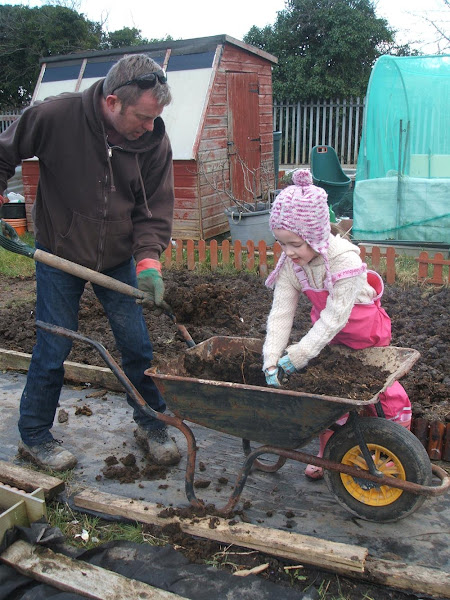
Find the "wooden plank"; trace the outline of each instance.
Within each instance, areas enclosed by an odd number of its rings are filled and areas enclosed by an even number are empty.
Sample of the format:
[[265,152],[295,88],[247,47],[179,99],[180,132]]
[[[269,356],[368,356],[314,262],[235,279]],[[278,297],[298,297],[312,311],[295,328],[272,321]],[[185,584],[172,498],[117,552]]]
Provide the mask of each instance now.
[[367,557],[365,575],[364,579],[371,582],[424,595],[439,598],[448,598],[450,587],[450,574],[440,569],[436,569],[417,565],[409,565],[405,563]]
[[[115,376],[109,368],[82,364],[69,361],[64,361],[65,377],[67,381],[78,383],[90,382],[92,384],[112,390],[122,392],[123,388]],[[4,349],[0,349],[0,369],[20,371],[28,371],[31,359],[31,354]]]
[[326,569],[339,569],[348,574],[363,571],[368,549],[360,546],[332,542],[295,533],[266,528],[246,523],[229,524],[228,520],[216,518],[211,529],[211,517],[191,519],[165,518],[160,517],[161,507],[154,504],[137,501],[87,488],[73,498],[75,506],[111,515],[118,515],[128,519],[163,526],[173,523],[178,523],[183,531],[190,534],[228,544],[234,544],[278,556],[319,566]]
[[85,489],[74,497],[75,506],[98,512],[156,525],[162,527],[171,523],[178,523],[184,532],[220,542],[254,549],[264,553],[312,565],[369,582],[390,586],[399,589],[438,598],[447,598],[450,587],[450,574],[436,569],[394,561],[382,560],[368,555],[368,550],[363,547],[332,542],[299,534],[266,528],[244,523],[233,525],[222,519],[215,520],[215,528],[210,528],[211,518],[196,518],[191,521],[176,518],[160,518],[161,506],[159,506],[105,493],[95,489]]
[[65,483],[60,479],[41,472],[21,467],[5,461],[0,461],[0,482],[7,484],[28,492],[33,492],[40,488],[44,491],[44,495],[47,500],[52,498],[65,489]]
[[64,591],[74,592],[95,600],[128,600],[136,597],[142,600],[176,600],[184,597],[154,587],[139,581],[127,578],[112,571],[56,553],[47,548],[29,544],[23,541],[17,541],[6,549],[0,556],[0,560],[24,575],[30,577]]

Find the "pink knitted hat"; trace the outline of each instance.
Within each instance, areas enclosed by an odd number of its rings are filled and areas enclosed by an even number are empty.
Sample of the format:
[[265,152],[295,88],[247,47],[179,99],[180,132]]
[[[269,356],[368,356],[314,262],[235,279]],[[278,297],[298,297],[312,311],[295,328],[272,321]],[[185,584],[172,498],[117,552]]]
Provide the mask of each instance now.
[[[327,252],[329,244],[330,228],[329,208],[327,202],[327,194],[324,189],[313,185],[311,174],[309,170],[296,170],[292,177],[294,184],[284,189],[277,197],[272,205],[269,223],[271,230],[280,229],[291,231],[303,239],[317,252],[323,256],[327,273],[324,286],[331,292],[332,288]],[[266,281],[266,285],[272,288],[282,264],[286,259],[286,255],[283,253],[275,269]]]

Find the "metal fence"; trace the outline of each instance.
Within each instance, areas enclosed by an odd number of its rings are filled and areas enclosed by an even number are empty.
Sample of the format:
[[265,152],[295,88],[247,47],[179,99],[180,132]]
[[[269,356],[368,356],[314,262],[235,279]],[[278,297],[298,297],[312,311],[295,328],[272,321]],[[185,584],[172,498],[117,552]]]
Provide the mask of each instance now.
[[274,101],[273,110],[274,129],[282,132],[280,152],[280,164],[287,165],[310,164],[310,150],[317,145],[328,145],[334,148],[342,165],[356,165],[362,128],[365,98],[361,99],[357,98],[298,102],[280,101]]
[[20,115],[22,111],[18,109],[13,109],[15,110],[5,111],[1,114],[0,115],[0,133],[3,133],[14,121]]
[[[364,104],[365,99],[351,99],[322,100],[301,102],[274,101],[273,110],[274,130],[282,132],[280,147],[280,164],[289,165],[309,164],[309,157],[312,147],[318,145],[328,145],[334,148],[342,165],[356,165],[362,128]],[[21,110],[11,110],[0,114],[0,134],[20,115]]]

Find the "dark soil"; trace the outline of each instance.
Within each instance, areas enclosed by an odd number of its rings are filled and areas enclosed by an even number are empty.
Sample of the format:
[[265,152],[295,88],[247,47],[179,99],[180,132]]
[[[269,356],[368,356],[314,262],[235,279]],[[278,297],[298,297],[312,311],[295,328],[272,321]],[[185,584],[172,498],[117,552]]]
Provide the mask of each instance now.
[[[392,345],[417,349],[422,357],[402,380],[412,402],[414,416],[450,422],[450,362],[448,358],[450,335],[450,289],[417,286],[404,289],[396,286],[386,286],[383,305],[392,319]],[[270,309],[272,293],[257,276],[242,274],[238,276],[202,275],[173,270],[165,273],[166,297],[180,323],[184,324],[196,343],[217,335],[264,338],[266,319]],[[160,536],[162,532],[167,540],[194,562],[201,563],[207,561],[233,571],[269,563],[259,576],[281,585],[292,586],[301,591],[313,587],[327,590],[326,598],[340,597],[355,600],[370,598],[378,600],[411,600],[415,597],[383,587],[368,584],[301,566],[260,553],[196,538],[183,533],[177,525],[160,528],[145,525],[146,532]],[[35,304],[35,278],[17,279],[2,277],[0,281],[0,348],[31,353],[35,340],[34,308]],[[163,373],[184,357],[186,345],[173,322],[165,315],[158,317],[146,309],[145,316],[154,348],[154,366]],[[81,301],[79,331],[85,335],[99,341],[118,359],[114,341],[102,308],[89,285]],[[122,457],[110,456],[105,461],[105,466],[98,478],[105,477],[131,481],[166,478],[164,472],[156,472],[146,460],[141,467],[130,454]],[[290,340],[298,340],[310,329],[309,302],[301,297]],[[92,365],[103,365],[102,359],[92,348],[75,341],[69,360]],[[332,386],[348,365],[332,365],[333,377],[330,377],[331,365],[325,366],[327,353],[323,352],[303,374],[315,368],[325,368],[326,379]],[[246,382],[251,384],[250,371],[265,385],[259,356],[252,356],[251,369],[245,374]],[[330,388],[317,388],[303,377],[300,385],[304,390],[316,393],[342,396],[342,381],[338,394],[333,394]],[[369,372],[358,367],[358,384],[369,385]],[[207,506],[204,513],[211,515],[210,528],[216,527],[214,507]],[[385,378],[383,374],[377,373],[373,384],[375,391],[379,389]],[[195,485],[200,488],[210,485],[211,481],[198,477]],[[245,522],[245,509],[230,518]],[[350,391],[346,388],[345,394],[362,394],[364,390]],[[196,517],[189,508],[190,514],[180,516],[191,519]],[[168,508],[167,517],[175,509]]]
[[[450,287],[415,286],[406,288],[386,286],[382,304],[392,319],[392,345],[413,348],[421,352],[421,358],[401,381],[413,404],[413,416],[450,422],[450,363],[448,356],[450,333],[449,307],[450,303]],[[233,276],[208,274],[200,275],[185,271],[172,270],[165,272],[166,298],[179,322],[185,326],[196,343],[217,335],[264,338],[266,320],[271,304],[272,292],[265,287],[261,278],[248,274]],[[35,303],[35,278],[17,279],[2,277],[0,281],[0,347],[30,353],[35,341],[34,307]],[[145,308],[145,316],[154,348],[154,366],[161,372],[165,372],[185,354],[186,344],[174,323],[165,314],[158,317]],[[119,359],[112,334],[102,308],[88,284],[82,298],[79,317],[79,329],[81,333],[101,342],[115,358]],[[310,329],[309,301],[301,296],[291,336],[292,341],[298,340]],[[105,365],[95,349],[76,341],[68,360],[93,365]],[[332,377],[327,373],[328,391],[304,390],[343,397],[342,388],[338,386],[338,394],[330,391],[336,380],[336,366]],[[252,370],[263,382],[260,364],[256,361]],[[364,371],[364,378],[359,384],[368,385],[368,376]]]
[[[366,365],[355,356],[340,356],[327,347],[323,350],[319,356],[310,361],[306,368],[283,379],[283,389],[337,397],[356,399],[366,401],[370,399],[382,388],[390,373],[370,365]],[[187,354],[184,363],[188,376],[219,381],[227,381],[255,386],[266,386],[265,376],[261,369],[261,354],[246,348],[241,352],[231,355],[224,353],[218,353],[204,360],[193,354]]]

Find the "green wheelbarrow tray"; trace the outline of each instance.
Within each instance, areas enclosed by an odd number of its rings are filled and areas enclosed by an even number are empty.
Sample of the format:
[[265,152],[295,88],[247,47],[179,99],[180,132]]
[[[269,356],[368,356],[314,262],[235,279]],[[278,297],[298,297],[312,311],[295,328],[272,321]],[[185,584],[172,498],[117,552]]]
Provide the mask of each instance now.
[[[149,373],[163,396],[170,410],[178,417],[200,425],[255,442],[291,449],[302,447],[350,411],[361,409],[365,406],[377,403],[379,394],[408,372],[421,355],[415,349],[392,347],[369,348],[356,351],[345,346],[330,346],[332,351],[345,356],[357,354],[359,360],[368,365],[375,366],[390,373],[383,387],[368,401],[357,400],[234,383],[192,378],[184,375],[182,366],[177,368],[181,372],[168,374]],[[215,355],[239,356],[246,350],[262,352],[262,340],[253,338],[215,336],[185,351],[204,360],[211,360]]]

